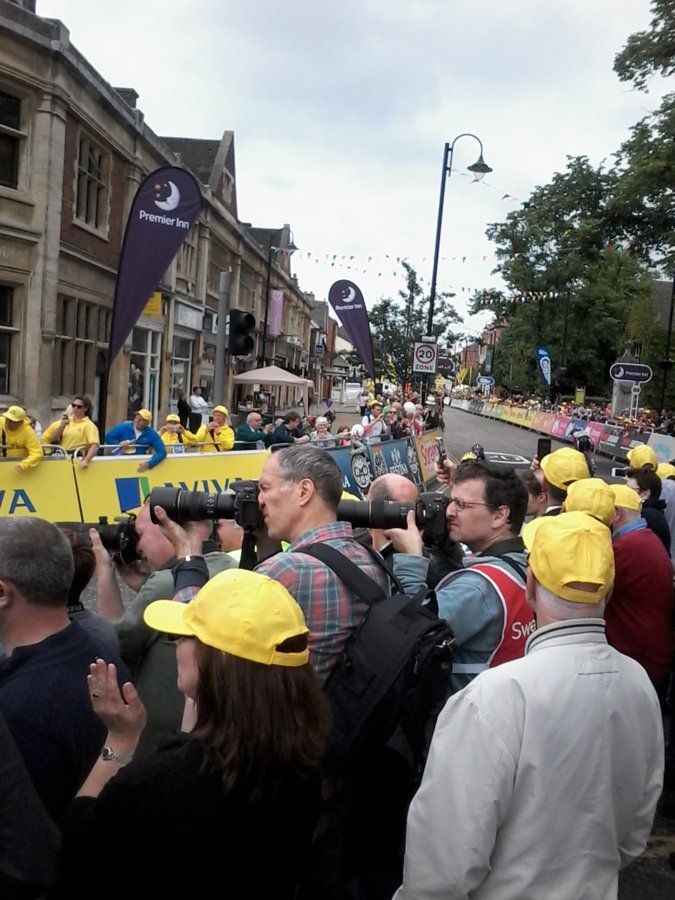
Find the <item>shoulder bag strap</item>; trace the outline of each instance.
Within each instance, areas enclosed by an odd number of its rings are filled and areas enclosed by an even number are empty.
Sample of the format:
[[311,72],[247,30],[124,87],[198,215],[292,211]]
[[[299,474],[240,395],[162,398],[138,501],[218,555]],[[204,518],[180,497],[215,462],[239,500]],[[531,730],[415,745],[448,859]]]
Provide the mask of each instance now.
[[505,563],[514,571],[518,574],[523,581],[526,581],[527,577],[526,569],[518,562],[507,555],[503,555],[495,557]]
[[364,543],[363,547],[370,555],[374,561],[387,575],[395,587],[397,592],[401,594],[405,594],[405,590],[397,577],[379,552],[371,546],[366,546]]
[[6,439],[5,429],[3,427],[2,432],[2,456],[5,457],[7,456]]
[[344,584],[369,606],[386,598],[386,595],[380,586],[342,553],[329,545],[324,543],[311,545],[296,551],[311,556],[317,559],[333,571]]

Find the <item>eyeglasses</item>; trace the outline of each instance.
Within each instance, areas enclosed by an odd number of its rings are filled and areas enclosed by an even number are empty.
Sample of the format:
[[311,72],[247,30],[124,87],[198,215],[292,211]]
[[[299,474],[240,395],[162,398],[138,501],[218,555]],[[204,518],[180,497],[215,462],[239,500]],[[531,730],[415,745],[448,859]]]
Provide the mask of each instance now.
[[85,408],[83,404],[75,403],[73,403],[70,405],[74,408],[78,408],[83,409]]
[[492,505],[484,502],[476,501],[466,501],[459,498],[449,497],[449,505],[454,504],[457,508],[458,511],[464,511],[467,507],[471,507],[480,505],[492,508],[494,508]]

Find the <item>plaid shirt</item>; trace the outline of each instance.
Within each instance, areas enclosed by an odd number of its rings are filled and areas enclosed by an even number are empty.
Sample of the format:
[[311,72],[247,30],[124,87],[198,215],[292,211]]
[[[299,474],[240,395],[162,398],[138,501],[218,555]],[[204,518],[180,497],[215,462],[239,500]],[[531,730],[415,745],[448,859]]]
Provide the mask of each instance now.
[[342,552],[367,575],[375,580],[385,591],[389,592],[388,578],[369,553],[354,537],[351,525],[344,522],[334,522],[305,532],[292,543],[286,552],[274,555],[257,566],[255,570],[283,584],[302,608],[310,633],[309,645],[312,664],[320,681],[324,683],[341,654],[348,639],[360,623],[368,607],[353,595],[330,569],[317,559],[302,553],[302,548],[313,544],[324,543]]

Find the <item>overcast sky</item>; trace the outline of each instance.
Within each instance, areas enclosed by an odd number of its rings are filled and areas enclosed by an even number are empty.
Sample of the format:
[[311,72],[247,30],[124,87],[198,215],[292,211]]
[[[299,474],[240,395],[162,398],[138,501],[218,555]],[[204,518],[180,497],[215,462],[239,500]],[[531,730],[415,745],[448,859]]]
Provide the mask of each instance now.
[[[461,173],[477,158],[478,144],[470,137],[457,142],[452,176],[447,185],[438,290],[455,290],[458,309],[464,315],[470,290],[503,285],[492,271],[496,261],[484,231],[488,223],[501,220],[538,186],[564,167],[566,155],[587,154],[593,163],[611,157],[636,121],[658,105],[663,83],[654,80],[650,94],[638,93],[616,79],[612,61],[630,33],[646,28],[651,17],[648,0],[346,0],[334,4],[319,0],[116,0],[114,7],[85,0],[38,0],[38,14],[63,20],[72,42],[111,84],[136,88],[148,125],[159,135],[218,139],[226,128],[235,132],[237,192],[241,220],[271,228],[290,222],[299,251],[291,262],[302,287],[324,300],[332,281],[348,277],[360,284],[369,305],[403,287],[400,258],[408,258],[429,285],[435,232],[443,145],[464,131],[479,135],[492,173],[479,185]],[[488,314],[467,321],[467,328],[475,334]]]

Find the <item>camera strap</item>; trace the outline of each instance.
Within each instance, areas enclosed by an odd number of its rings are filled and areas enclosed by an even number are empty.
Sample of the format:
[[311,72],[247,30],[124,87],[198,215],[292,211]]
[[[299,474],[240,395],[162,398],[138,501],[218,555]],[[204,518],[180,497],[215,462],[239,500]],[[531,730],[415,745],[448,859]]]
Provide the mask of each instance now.
[[5,457],[7,456],[6,440],[6,436],[4,427],[3,426],[2,433],[2,456]]
[[217,451],[217,452],[221,452],[221,449],[219,445],[214,436],[214,432],[209,432],[212,440]]

